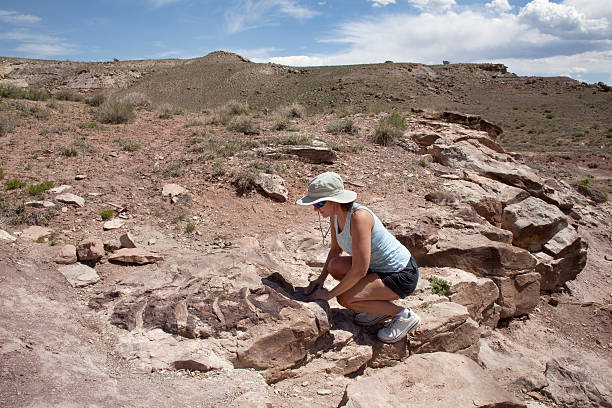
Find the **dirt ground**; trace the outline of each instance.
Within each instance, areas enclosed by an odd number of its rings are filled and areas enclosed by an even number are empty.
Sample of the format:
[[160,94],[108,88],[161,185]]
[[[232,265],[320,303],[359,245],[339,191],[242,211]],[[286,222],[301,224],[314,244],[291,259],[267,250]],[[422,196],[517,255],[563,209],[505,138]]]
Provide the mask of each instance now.
[[[308,181],[323,170],[337,171],[365,205],[381,199],[426,206],[424,195],[438,188],[439,174],[448,171],[401,148],[375,146],[369,139],[377,118],[361,114],[354,118],[359,135],[333,135],[325,131],[326,124],[339,119],[333,115],[311,116],[297,120],[298,133],[355,150],[341,152],[335,165],[316,165],[282,157],[266,161],[249,153],[206,161],[190,150],[194,131],[203,132],[225,141],[238,136],[219,125],[208,125],[209,114],[188,113],[161,120],[154,111],[139,110],[133,123],[87,128],[92,119],[91,108],[81,103],[57,101],[54,108],[43,102],[17,101],[49,112],[48,120],[22,114],[18,128],[0,139],[0,160],[4,175],[0,189],[3,205],[0,227],[12,233],[26,226],[11,224],[23,220],[46,222],[55,234],[42,243],[0,241],[0,352],[0,400],[7,406],[220,406],[246,391],[227,379],[236,373],[192,373],[185,371],[138,373],[115,353],[115,329],[88,308],[89,290],[70,288],[52,261],[60,246],[94,236],[107,242],[118,240],[119,231],[102,231],[101,210],[121,207],[127,224],[124,230],[153,226],[173,238],[178,246],[195,251],[208,251],[244,237],[266,238],[301,228],[320,225],[315,211],[293,204],[306,190]],[[584,222],[578,231],[589,245],[587,266],[562,293],[543,296],[538,308],[526,318],[513,319],[500,332],[524,347],[565,356],[569,347],[609,362],[612,348],[612,262],[605,257],[612,254],[612,232]],[[32,198],[24,187],[8,191],[4,183],[17,178],[28,186],[48,181],[74,186],[71,192],[86,199],[84,208],[65,206],[66,210],[19,210],[18,202]],[[262,165],[272,166],[283,178],[290,197],[286,203],[275,202],[254,191],[240,197],[231,181],[242,171]],[[343,388],[336,386],[330,396],[317,394],[326,380],[307,384],[278,384],[278,391],[271,396],[275,406],[291,405],[285,397],[299,388],[308,403],[337,407]],[[594,170],[583,168],[581,162],[551,163],[546,157],[523,152],[524,160],[552,177],[569,178]],[[190,197],[173,204],[160,196],[163,184],[175,182],[189,189]],[[253,139],[263,142],[289,133],[271,130],[269,117],[255,119],[264,131]],[[124,148],[120,141],[128,139],[140,146],[131,152]],[[101,275],[112,274],[114,265],[102,264]],[[600,207],[602,214],[612,214],[609,202]],[[75,147],[76,157],[63,154],[67,147]],[[608,167],[601,166],[602,177],[612,178]],[[56,368],[57,377],[43,376],[52,367]]]

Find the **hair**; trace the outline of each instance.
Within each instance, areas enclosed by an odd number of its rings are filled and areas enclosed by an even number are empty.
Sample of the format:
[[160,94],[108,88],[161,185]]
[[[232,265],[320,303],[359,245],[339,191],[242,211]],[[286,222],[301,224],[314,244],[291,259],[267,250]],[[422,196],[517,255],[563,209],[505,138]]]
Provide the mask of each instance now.
[[354,200],[353,202],[345,203],[339,203],[343,211],[347,211],[347,212],[351,210],[354,203]]

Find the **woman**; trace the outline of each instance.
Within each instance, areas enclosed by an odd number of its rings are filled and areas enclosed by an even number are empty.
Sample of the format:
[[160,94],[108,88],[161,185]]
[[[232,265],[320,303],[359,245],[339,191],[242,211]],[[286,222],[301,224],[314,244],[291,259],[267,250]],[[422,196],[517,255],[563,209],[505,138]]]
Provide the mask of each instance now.
[[[333,172],[327,172],[317,176],[309,183],[307,195],[296,202],[300,205],[313,205],[315,211],[325,218],[330,218],[332,235],[331,247],[320,276],[309,284],[305,291],[310,300],[329,300],[336,297],[338,302],[345,307],[360,312],[355,316],[356,323],[367,326],[374,325],[393,316],[392,322],[378,331],[377,336],[382,341],[392,343],[397,342],[419,326],[420,320],[417,314],[408,309],[395,305],[391,301],[406,297],[416,289],[418,278],[418,268],[410,253],[383,225],[373,212],[364,206],[354,203],[357,195],[352,191],[344,189],[344,184],[340,176]],[[322,286],[329,273],[339,282],[330,292]],[[340,256],[343,251],[350,256]]]

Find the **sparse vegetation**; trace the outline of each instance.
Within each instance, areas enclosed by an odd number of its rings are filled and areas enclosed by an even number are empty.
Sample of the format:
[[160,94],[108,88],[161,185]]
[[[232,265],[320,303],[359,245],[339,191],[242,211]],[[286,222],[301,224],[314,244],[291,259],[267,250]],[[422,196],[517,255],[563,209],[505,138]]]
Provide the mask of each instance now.
[[189,162],[183,159],[179,159],[169,163],[163,168],[159,171],[162,176],[168,178],[173,178],[182,176],[184,173],[183,167]]
[[380,119],[376,128],[373,138],[374,143],[385,146],[389,146],[395,143],[398,139],[402,137],[406,127],[405,120],[405,116],[398,112],[394,112],[388,115],[387,115]]
[[2,180],[5,176],[5,172],[3,168],[0,168],[0,180]]
[[5,188],[8,190],[13,190],[21,188],[25,186],[26,184],[25,182],[21,181],[18,179],[10,179],[12,180],[8,180],[5,184]]
[[137,150],[141,147],[139,143],[131,139],[127,138],[121,138],[117,140],[117,142],[123,151],[132,152]]
[[98,111],[97,118],[100,123],[117,124],[126,123],[130,121],[135,117],[132,105],[128,103],[120,101],[107,101],[100,106]]
[[430,283],[432,287],[432,293],[442,296],[446,296],[449,291],[451,286],[450,283],[442,278],[435,276],[430,276],[427,278]]
[[255,189],[255,182],[257,175],[257,170],[253,168],[248,168],[240,172],[234,179],[233,183],[236,188],[239,195],[244,195]]
[[186,227],[185,231],[190,234],[194,232],[195,230],[195,225],[191,223],[188,223]]
[[100,93],[92,95],[90,98],[89,97],[86,101],[87,104],[91,106],[96,107],[100,106],[104,103],[105,99],[105,95],[101,93]]
[[82,129],[95,129],[99,127],[99,123],[94,121],[82,121],[84,122],[80,122],[78,126]]
[[52,188],[53,188],[54,184],[52,181],[47,181],[42,183],[28,186],[28,194],[32,196],[36,196],[37,197],[42,198],[44,192]]
[[204,124],[204,123],[198,120],[190,120],[189,122],[185,123],[184,127],[186,128],[190,127],[203,126]]
[[7,114],[1,113],[0,114],[0,137],[5,135],[11,132],[15,127],[15,122],[13,118]]
[[241,115],[231,119],[231,120],[227,125],[227,130],[238,132],[241,132],[245,134],[258,134],[259,130],[248,115]]
[[80,102],[84,100],[84,96],[78,93],[74,92],[70,90],[64,89],[65,90],[60,90],[53,94],[53,97],[58,100]]
[[300,145],[312,145],[312,139],[308,135],[302,134],[290,134],[288,135],[284,135],[276,137],[270,138],[270,143],[276,145],[295,145],[293,146]]
[[175,108],[171,105],[167,104],[163,104],[158,107],[157,112],[158,110],[158,117],[162,119],[168,119],[172,117],[175,112]]
[[352,119],[342,119],[337,121],[330,123],[326,126],[326,131],[329,133],[336,134],[345,133],[353,135],[357,133],[357,129]]
[[124,96],[120,101],[125,104],[129,105],[134,108],[142,108],[148,110],[152,110],[153,108],[152,102],[144,94],[137,92],[133,92]]
[[60,154],[67,157],[73,157],[77,156],[78,153],[76,148],[73,146],[65,146],[61,148],[60,149]]
[[302,118],[306,116],[306,110],[303,106],[295,102],[287,106],[281,108],[277,111],[283,116],[290,118]]
[[250,109],[248,103],[242,103],[235,101],[230,101],[225,105],[216,109],[216,110],[211,121],[212,124],[222,124],[226,125],[236,116],[245,115],[249,115]]
[[235,155],[242,151],[251,149],[260,146],[258,141],[251,139],[237,139],[225,140],[213,137],[210,133],[195,131],[197,132],[193,132],[193,136],[189,143],[190,147],[188,151],[201,154],[202,155],[198,158],[205,161],[220,158],[230,157]]
[[43,101],[49,99],[51,96],[49,92],[43,89],[31,88],[22,88],[11,85],[0,85],[0,98],[23,99],[31,100],[36,101]]

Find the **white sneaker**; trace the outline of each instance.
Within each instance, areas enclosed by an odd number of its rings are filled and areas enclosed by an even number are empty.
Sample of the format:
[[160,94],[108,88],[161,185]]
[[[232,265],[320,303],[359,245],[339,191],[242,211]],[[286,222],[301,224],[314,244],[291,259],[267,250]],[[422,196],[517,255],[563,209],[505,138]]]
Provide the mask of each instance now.
[[395,343],[403,338],[411,331],[417,328],[420,324],[420,319],[418,315],[412,311],[410,311],[410,316],[406,318],[405,317],[397,316],[393,317],[392,321],[385,327],[379,330],[377,334],[378,339],[387,343]]
[[355,323],[356,323],[362,326],[372,326],[384,321],[390,318],[392,316],[373,314],[364,312],[360,312],[355,315],[354,319]]

